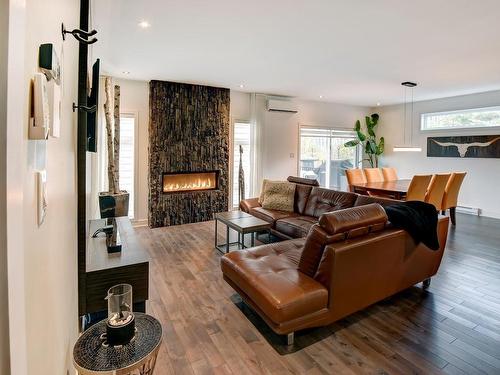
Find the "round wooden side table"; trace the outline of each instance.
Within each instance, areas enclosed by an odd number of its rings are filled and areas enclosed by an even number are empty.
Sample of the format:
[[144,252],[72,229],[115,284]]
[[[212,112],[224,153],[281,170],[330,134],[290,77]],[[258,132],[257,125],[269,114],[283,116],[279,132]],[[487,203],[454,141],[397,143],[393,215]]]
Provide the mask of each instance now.
[[106,344],[105,340],[102,336],[106,331],[106,320],[96,323],[84,332],[77,341],[73,350],[73,358],[74,364],[80,375],[102,375],[106,374],[127,375],[149,375],[153,374],[156,361],[162,338],[162,328],[160,323],[153,317],[146,314],[134,312],[136,332],[134,339],[126,345],[114,347]]

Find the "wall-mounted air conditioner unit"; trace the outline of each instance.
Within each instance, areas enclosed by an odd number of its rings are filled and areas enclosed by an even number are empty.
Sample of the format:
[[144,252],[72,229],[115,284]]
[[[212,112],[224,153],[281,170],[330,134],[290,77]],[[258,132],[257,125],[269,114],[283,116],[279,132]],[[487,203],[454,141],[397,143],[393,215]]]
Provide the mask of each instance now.
[[295,103],[291,101],[274,99],[268,99],[267,102],[267,107],[268,111],[281,112],[296,113],[299,111],[298,110]]

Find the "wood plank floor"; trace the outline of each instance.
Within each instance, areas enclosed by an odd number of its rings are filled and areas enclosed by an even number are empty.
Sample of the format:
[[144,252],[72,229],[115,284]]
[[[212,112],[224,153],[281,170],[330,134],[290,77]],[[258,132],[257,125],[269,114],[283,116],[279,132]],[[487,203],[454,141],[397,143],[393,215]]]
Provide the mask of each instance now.
[[333,324],[331,335],[295,353],[281,356],[267,342],[229,298],[235,293],[222,279],[219,263],[220,256],[213,248],[214,223],[210,222],[155,229],[136,228],[151,256],[149,312],[161,321],[165,332],[155,374],[356,374],[360,373],[383,374],[500,374],[500,220],[457,215],[458,227],[451,228],[443,262],[427,294],[418,286]]

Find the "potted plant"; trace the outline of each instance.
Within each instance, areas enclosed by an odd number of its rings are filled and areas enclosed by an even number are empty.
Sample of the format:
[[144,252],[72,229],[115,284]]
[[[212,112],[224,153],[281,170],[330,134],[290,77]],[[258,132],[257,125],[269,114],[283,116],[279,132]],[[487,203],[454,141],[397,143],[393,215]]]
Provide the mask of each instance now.
[[99,193],[99,205],[102,218],[122,216],[128,216],[129,200],[129,192],[119,189],[119,163],[120,141],[120,86],[114,85],[114,93],[112,96],[112,83],[110,77],[105,77],[105,101],[104,106],[106,125],[107,155],[108,183],[108,191]]
[[367,158],[363,159],[369,162],[372,168],[378,168],[378,157],[383,154],[385,141],[383,136],[378,141],[375,132],[375,127],[378,125],[379,115],[375,113],[370,116],[366,116],[365,119],[367,133],[364,133],[361,128],[361,123],[357,119],[354,129],[357,135],[357,139],[345,143],[344,146],[349,147],[354,147],[358,145],[362,146],[364,152],[367,156]]

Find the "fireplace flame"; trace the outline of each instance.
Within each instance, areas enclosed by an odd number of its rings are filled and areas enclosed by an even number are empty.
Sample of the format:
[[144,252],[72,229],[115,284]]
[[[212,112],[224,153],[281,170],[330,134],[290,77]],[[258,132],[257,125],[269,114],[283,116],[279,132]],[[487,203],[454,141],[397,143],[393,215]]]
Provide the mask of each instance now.
[[163,191],[166,192],[193,191],[202,190],[207,190],[216,188],[215,178],[215,173],[196,173],[194,174],[186,174],[168,175],[164,175],[163,180]]
[[177,183],[173,184],[174,183],[168,184],[169,183],[164,184],[164,191],[170,191],[191,190],[204,189],[208,189],[212,188],[212,184],[210,180],[208,179],[203,181],[199,179],[197,181],[193,182],[189,182],[182,184]]

